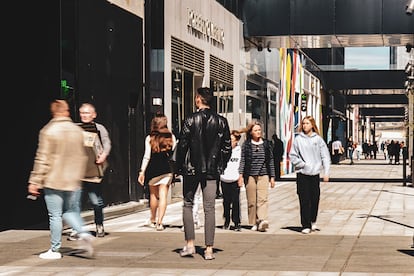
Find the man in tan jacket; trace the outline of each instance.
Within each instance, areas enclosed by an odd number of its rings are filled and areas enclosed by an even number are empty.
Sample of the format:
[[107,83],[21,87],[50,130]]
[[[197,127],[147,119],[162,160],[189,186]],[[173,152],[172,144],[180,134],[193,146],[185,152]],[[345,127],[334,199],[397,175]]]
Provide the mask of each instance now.
[[87,158],[84,147],[82,129],[71,121],[68,103],[63,100],[55,100],[51,104],[52,119],[40,130],[37,150],[32,171],[29,178],[28,192],[32,195],[36,197],[40,195],[39,189],[43,189],[46,204],[49,216],[50,237],[51,245],[48,251],[38,256],[43,259],[60,259],[62,256],[60,252],[62,234],[63,220],[67,223],[80,234],[82,247],[86,252],[88,257],[92,257],[93,253],[92,241],[93,237],[91,234],[83,229],[84,223],[79,211],[76,208],[76,200],[75,191],[81,188],[80,184],[85,172]]

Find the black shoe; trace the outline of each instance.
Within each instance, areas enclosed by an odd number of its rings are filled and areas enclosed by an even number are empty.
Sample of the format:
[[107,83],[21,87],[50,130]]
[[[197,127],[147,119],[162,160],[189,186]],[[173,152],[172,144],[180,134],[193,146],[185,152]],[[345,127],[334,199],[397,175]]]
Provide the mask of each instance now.
[[241,232],[241,225],[240,224],[236,224],[234,228],[234,231]]
[[223,226],[224,231],[225,230],[229,230],[230,228],[230,222],[229,221],[225,221],[224,225]]
[[222,199],[223,197],[223,195],[221,193],[216,195],[216,199]]

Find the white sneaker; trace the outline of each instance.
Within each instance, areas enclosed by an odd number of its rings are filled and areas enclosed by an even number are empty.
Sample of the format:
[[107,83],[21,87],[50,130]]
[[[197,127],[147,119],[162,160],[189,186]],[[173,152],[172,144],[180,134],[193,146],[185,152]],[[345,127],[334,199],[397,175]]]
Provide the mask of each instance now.
[[312,222],[314,223],[311,223],[311,230],[314,231],[318,230],[318,228],[316,222]]
[[57,252],[53,252],[50,248],[48,251],[40,254],[39,257],[39,258],[44,259],[52,260],[57,259],[63,258],[62,257],[61,253]]
[[75,241],[80,239],[79,238],[77,231],[72,229],[67,239],[67,240],[71,241]]
[[149,218],[146,223],[146,227],[147,226],[151,228],[156,228],[157,225],[155,221],[153,223]]
[[269,225],[268,221],[264,220],[263,220],[259,223],[258,227],[258,231],[263,232],[267,231],[266,230],[269,226]]
[[258,229],[256,224],[252,226],[251,229],[253,231],[257,231]]
[[80,249],[84,250],[86,255],[88,258],[92,258],[94,255],[94,250],[93,245],[94,237],[90,234],[86,233],[83,233],[79,234],[80,239],[79,240],[79,245]]
[[305,228],[300,232],[303,234],[309,234],[311,231],[311,229],[309,228]]

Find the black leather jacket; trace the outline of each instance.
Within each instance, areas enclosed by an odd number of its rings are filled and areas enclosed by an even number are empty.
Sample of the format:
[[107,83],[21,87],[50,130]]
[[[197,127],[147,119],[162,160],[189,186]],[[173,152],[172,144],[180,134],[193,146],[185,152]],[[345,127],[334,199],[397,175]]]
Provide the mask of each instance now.
[[227,119],[208,109],[201,109],[194,113],[185,120],[183,127],[179,136],[179,140],[177,145],[176,162],[178,174],[185,175],[197,175],[204,174],[210,179],[214,179],[223,173],[231,156],[231,143],[230,132]]

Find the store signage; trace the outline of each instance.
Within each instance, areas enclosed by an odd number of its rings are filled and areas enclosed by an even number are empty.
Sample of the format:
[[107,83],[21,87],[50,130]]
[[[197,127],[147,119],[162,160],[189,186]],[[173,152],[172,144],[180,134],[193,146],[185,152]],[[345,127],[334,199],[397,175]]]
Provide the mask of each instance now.
[[189,31],[194,35],[201,39],[204,39],[215,46],[220,47],[224,47],[224,29],[217,26],[208,19],[205,18],[200,14],[191,9],[187,8],[188,16],[187,26]]
[[307,110],[307,96],[304,92],[301,96],[301,111],[303,111],[303,112]]

